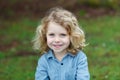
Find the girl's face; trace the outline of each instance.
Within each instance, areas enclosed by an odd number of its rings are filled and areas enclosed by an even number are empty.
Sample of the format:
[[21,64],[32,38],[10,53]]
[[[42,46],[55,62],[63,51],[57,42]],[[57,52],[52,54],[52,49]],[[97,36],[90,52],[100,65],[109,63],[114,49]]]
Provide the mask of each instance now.
[[67,34],[67,30],[60,25],[54,22],[50,22],[48,25],[46,36],[47,40],[47,44],[49,48],[51,48],[54,52],[55,54],[59,53],[62,54],[66,53],[66,50],[70,44],[70,37],[68,33]]

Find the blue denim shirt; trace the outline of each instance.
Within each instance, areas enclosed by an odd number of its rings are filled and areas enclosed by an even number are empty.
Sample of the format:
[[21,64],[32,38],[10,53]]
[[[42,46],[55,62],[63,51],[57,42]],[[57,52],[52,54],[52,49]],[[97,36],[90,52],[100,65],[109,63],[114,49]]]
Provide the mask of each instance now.
[[38,65],[36,69],[35,78],[35,80],[90,80],[90,77],[88,67],[87,58],[85,54],[81,51],[79,51],[76,55],[70,54],[72,53],[67,53],[62,60],[63,61],[58,61],[55,57],[52,52],[52,50],[49,50],[48,53],[42,55],[38,61]]

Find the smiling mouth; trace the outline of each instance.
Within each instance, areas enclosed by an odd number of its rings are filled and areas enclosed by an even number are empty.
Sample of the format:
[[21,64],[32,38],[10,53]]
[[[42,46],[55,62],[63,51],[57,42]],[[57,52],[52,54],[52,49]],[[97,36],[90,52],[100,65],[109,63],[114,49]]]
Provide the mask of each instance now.
[[59,48],[63,45],[52,45],[56,48]]

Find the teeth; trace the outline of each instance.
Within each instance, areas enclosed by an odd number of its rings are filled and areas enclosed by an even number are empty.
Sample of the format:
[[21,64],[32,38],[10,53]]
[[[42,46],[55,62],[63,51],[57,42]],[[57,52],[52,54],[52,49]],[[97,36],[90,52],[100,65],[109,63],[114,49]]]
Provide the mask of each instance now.
[[59,45],[54,45],[57,46],[61,46]]
[[62,46],[60,45],[54,45],[54,47],[58,48]]

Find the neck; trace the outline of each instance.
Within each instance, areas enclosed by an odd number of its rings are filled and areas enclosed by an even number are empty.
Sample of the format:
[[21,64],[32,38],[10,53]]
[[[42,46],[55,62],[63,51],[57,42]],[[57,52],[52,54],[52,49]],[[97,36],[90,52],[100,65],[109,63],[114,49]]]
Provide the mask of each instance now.
[[60,61],[62,61],[63,57],[65,56],[66,52],[62,53],[54,53],[55,57]]

